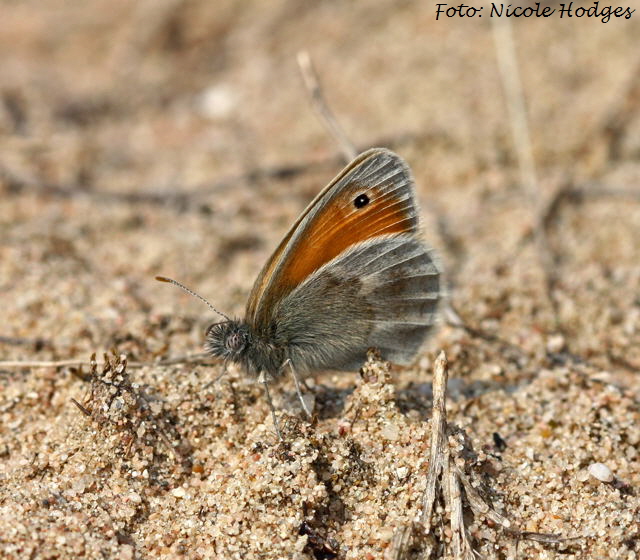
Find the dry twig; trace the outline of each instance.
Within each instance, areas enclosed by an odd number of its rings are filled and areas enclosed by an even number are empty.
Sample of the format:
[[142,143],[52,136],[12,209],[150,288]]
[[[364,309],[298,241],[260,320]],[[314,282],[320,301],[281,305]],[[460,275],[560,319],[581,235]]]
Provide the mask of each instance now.
[[297,56],[297,61],[306,87],[310,96],[311,101],[322,122],[326,127],[330,134],[338,144],[345,160],[348,161],[352,160],[357,154],[356,148],[347,136],[335,117],[324,97],[317,73],[314,68],[308,51],[300,51]]
[[397,529],[386,557],[389,560],[401,560],[409,557],[409,551],[416,546],[417,535],[422,534],[422,558],[428,558],[441,551],[444,546],[446,530],[437,504],[443,503],[443,512],[448,512],[451,541],[451,555],[464,560],[472,560],[476,553],[469,535],[464,515],[465,504],[477,516],[490,520],[518,541],[523,539],[552,544],[556,544],[572,540],[549,534],[522,532],[511,527],[509,519],[490,506],[488,500],[489,491],[482,491],[485,486],[475,478],[473,464],[477,459],[463,431],[448,425],[446,417],[446,387],[448,375],[446,356],[441,352],[434,363],[432,428],[429,466],[423,500],[422,512],[418,524],[404,526]]
[[433,390],[433,409],[431,423],[431,442],[429,468],[425,492],[423,500],[423,509],[421,519],[428,534],[431,528],[431,521],[436,499],[438,481],[443,471],[445,462],[448,462],[448,446],[445,447],[444,443],[446,432],[446,387],[448,376],[447,364],[445,355],[442,351],[437,358],[434,365]]
[[[137,368],[159,366],[181,364],[189,364],[208,365],[217,364],[220,362],[213,360],[207,353],[193,353],[151,362],[127,362],[127,368]],[[47,368],[70,367],[92,366],[94,361],[78,360],[70,360],[57,360],[47,361],[27,360],[23,361],[17,360],[0,361],[0,369],[5,368]]]
[[[473,549],[464,523],[461,486],[461,481],[457,469],[452,468],[449,445],[447,440],[448,434],[448,429],[446,417],[446,388],[448,376],[447,363],[444,352],[440,352],[434,364],[433,391],[433,408],[431,424],[431,443],[429,467],[426,486],[423,501],[423,508],[420,520],[424,526],[425,533],[430,534],[434,528],[434,511],[436,502],[440,496],[444,499],[445,505],[450,513],[450,525],[452,533],[452,551],[456,558],[473,559]],[[434,544],[429,543],[427,547],[426,556],[431,555]]]
[[498,18],[491,18],[496,53],[506,99],[512,132],[516,149],[521,184],[533,211],[532,232],[538,255],[539,261],[544,273],[546,294],[553,311],[556,327],[559,328],[559,306],[554,293],[559,280],[555,265],[557,260],[550,245],[544,228],[539,218],[542,212],[539,187],[527,117],[526,104],[521,82],[510,20]]

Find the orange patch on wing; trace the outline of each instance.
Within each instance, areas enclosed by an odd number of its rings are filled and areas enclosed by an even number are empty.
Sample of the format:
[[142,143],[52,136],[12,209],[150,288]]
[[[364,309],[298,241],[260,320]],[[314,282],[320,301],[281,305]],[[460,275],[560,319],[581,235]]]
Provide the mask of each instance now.
[[[337,199],[320,211],[306,227],[307,234],[297,242],[292,256],[279,273],[280,292],[289,293],[315,271],[353,245],[380,235],[412,232],[416,230],[417,222],[411,200],[399,199],[394,192],[383,193],[375,189],[354,185],[344,191]],[[361,194],[366,194],[370,200],[368,204],[361,208],[355,207],[354,200]]]
[[279,263],[282,255],[290,239],[295,231],[295,227],[288,232],[274,252],[254,283],[252,290],[247,302],[246,313],[246,318],[250,320],[255,321],[257,317],[258,306],[267,286]]

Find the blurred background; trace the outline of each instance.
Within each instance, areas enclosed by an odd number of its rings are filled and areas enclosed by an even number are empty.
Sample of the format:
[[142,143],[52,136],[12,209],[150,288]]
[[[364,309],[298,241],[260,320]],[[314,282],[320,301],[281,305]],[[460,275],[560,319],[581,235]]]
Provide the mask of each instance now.
[[[599,18],[511,18],[514,48],[496,41],[490,18],[435,18],[435,3],[403,1],[349,2],[155,0],[135,2],[115,1],[2,2],[0,24],[0,286],[3,314],[1,353],[8,358],[81,358],[114,345],[137,360],[200,348],[203,328],[212,319],[203,304],[152,280],[155,274],[168,274],[188,284],[229,314],[241,314],[255,275],[296,216],[344,164],[338,146],[313,111],[296,62],[297,51],[309,50],[329,105],[358,150],[382,144],[400,153],[413,167],[425,220],[425,235],[443,259],[455,308],[468,325],[508,341],[532,356],[572,354],[596,360],[601,366],[630,374],[640,365],[639,244],[640,97],[639,16],[602,23]],[[528,113],[535,181],[527,185],[521,171],[496,45],[515,56]],[[462,375],[475,367],[469,359],[460,361]],[[450,330],[436,344],[454,345]]]
[[[437,18],[435,1],[170,0],[0,1],[0,525],[0,548],[7,557],[136,557],[241,558],[379,558],[393,550],[394,531],[415,521],[422,500],[434,355],[444,349],[450,363],[448,416],[472,438],[484,475],[519,529],[587,538],[556,546],[526,543],[475,521],[471,535],[486,558],[625,557],[637,550],[638,484],[640,321],[640,10],[629,19],[514,17],[496,29],[484,1],[483,18]],[[234,368],[220,384],[209,383],[220,370],[210,364],[154,362],[201,351],[205,327],[217,318],[201,302],[153,278],[164,274],[187,284],[229,315],[240,316],[257,273],[297,216],[346,163],[339,147],[315,112],[295,58],[304,49],[313,60],[328,105],[358,150],[385,145],[406,159],[414,171],[426,238],[442,262],[451,309],[412,367],[393,369],[393,386],[365,381],[356,374],[317,376],[315,423],[297,421],[276,403],[297,446],[277,445],[262,388]],[[135,404],[113,399],[111,377],[86,383],[87,367],[72,369],[66,360],[85,361],[112,348],[128,357]],[[586,468],[604,461],[611,483],[597,482]],[[294,391],[288,378],[273,393],[279,398]]]

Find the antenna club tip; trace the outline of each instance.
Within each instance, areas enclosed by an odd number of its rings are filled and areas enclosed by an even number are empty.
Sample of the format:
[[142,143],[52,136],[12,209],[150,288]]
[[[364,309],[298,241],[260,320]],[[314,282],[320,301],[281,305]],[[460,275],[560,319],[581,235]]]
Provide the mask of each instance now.
[[157,275],[153,278],[158,281],[160,282],[171,283],[171,280],[168,278],[163,276]]

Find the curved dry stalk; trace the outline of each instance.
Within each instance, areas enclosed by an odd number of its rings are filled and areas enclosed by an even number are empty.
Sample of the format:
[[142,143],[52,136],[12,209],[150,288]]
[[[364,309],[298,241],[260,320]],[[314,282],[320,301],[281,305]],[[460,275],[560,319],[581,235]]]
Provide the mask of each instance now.
[[309,94],[313,106],[328,131],[337,143],[345,160],[348,161],[354,159],[357,154],[355,146],[347,136],[335,117],[324,97],[317,73],[314,68],[308,51],[300,51],[297,56],[297,60],[302,76],[305,85]]

